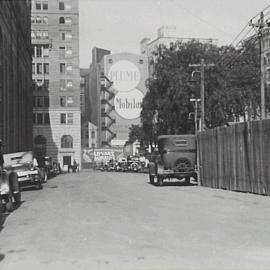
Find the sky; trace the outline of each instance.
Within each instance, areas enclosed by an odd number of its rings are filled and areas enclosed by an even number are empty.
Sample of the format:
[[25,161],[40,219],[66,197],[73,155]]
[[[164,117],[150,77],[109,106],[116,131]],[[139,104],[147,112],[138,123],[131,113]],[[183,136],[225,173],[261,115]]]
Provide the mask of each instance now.
[[[209,38],[218,39],[218,45],[228,45],[232,43],[237,36],[253,17],[257,15],[270,4],[270,0],[79,0],[79,13],[80,19],[79,23],[80,39],[80,68],[88,68],[91,63],[91,53],[93,47],[98,47],[110,50],[114,53],[125,52],[135,53],[140,54],[140,42],[143,38],[147,37],[152,40],[157,37],[157,29],[164,25],[171,25],[176,26],[176,32],[179,37],[194,38]],[[270,7],[264,13],[270,12]],[[249,25],[243,35],[249,30]]]

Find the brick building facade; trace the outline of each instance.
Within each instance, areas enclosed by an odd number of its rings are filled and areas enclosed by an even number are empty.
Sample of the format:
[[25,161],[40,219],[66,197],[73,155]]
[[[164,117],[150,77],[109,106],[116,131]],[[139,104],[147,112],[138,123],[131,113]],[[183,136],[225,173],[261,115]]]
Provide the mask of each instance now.
[[33,62],[32,64],[33,82],[35,86],[33,101],[34,109],[33,115],[34,126],[33,130],[34,136],[34,149],[36,155],[49,155],[65,169],[75,160],[80,164],[81,156],[81,123],[80,100],[80,79],[79,56],[79,25],[78,0],[36,0],[32,2],[32,18],[31,16],[32,33]]

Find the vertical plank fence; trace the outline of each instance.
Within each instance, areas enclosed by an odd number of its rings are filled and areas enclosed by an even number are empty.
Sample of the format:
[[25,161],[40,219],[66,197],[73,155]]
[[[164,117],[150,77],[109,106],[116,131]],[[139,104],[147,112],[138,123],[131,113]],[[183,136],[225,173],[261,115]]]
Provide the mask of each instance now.
[[198,140],[200,168],[201,185],[209,187],[267,195],[270,195],[270,120],[264,120],[260,121],[254,121],[234,124],[228,127],[221,127],[201,132],[198,135]]

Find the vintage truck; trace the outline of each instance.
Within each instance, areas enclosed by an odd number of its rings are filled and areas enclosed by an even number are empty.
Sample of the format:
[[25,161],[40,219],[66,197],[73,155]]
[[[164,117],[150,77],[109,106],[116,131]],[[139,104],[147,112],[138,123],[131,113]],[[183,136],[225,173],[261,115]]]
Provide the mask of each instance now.
[[149,164],[149,178],[151,185],[156,183],[159,187],[163,185],[163,181],[167,179],[171,179],[175,178],[180,180],[184,179],[186,183],[189,183],[191,178],[197,179],[196,166],[196,139],[195,135],[162,135],[158,137],[158,152],[153,156],[153,160]]

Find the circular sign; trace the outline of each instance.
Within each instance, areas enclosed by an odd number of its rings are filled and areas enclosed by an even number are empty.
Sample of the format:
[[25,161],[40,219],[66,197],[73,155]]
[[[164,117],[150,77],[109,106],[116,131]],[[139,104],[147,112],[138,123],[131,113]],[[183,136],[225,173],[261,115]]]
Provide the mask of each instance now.
[[119,114],[118,115],[125,119],[129,120],[138,118],[140,116],[141,110],[142,101],[144,96],[142,92],[137,89],[135,89],[127,93],[122,92],[118,92],[115,97],[114,100],[115,111]]
[[113,88],[118,91],[123,92],[127,92],[136,88],[139,83],[141,78],[139,69],[138,68],[135,64],[129,61],[125,60],[123,60],[116,62],[110,69],[108,75],[109,75],[109,79],[113,82]]

